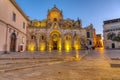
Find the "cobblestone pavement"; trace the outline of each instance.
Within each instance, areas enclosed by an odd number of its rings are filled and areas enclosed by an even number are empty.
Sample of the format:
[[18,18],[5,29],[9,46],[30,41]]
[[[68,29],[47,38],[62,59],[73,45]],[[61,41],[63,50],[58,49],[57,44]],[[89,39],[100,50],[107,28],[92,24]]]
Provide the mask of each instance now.
[[[17,54],[19,53],[4,54],[0,56],[0,80],[120,80],[120,59],[120,50],[96,50],[92,51],[79,51],[79,56],[81,57],[82,55],[82,59],[78,60],[71,59],[76,55],[72,54],[72,53],[76,53],[74,51],[71,53],[64,53],[58,55],[58,53],[57,52],[53,52],[50,54],[46,52],[41,53],[35,52],[37,53],[31,53],[25,52],[27,53],[23,53]],[[87,54],[85,57],[84,54]],[[113,66],[110,65],[112,64]],[[65,57],[65,61],[64,59]]]

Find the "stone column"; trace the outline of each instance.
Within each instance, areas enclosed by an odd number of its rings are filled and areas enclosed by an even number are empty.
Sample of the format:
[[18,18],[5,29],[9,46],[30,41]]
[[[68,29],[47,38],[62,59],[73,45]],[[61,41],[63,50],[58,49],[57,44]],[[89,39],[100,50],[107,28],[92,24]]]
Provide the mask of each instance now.
[[39,51],[39,35],[40,34],[36,33],[36,50]]

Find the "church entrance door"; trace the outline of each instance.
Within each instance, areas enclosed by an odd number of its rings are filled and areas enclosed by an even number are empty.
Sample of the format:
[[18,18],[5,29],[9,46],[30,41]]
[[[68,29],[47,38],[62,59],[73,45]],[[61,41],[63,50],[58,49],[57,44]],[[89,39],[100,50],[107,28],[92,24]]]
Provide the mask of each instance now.
[[12,33],[11,38],[10,47],[10,51],[15,52],[16,50],[16,34],[14,33]]
[[61,44],[62,46],[61,41],[61,33],[57,30],[53,30],[50,34],[49,49],[50,50],[61,50]]
[[53,41],[53,50],[57,50],[57,41]]

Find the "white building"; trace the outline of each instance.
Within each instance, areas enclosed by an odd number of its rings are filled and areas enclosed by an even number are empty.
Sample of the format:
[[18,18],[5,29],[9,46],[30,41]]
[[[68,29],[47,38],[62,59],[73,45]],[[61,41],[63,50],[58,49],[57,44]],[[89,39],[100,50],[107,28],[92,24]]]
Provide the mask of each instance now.
[[120,48],[120,18],[116,19],[108,20],[104,21],[103,30],[104,28],[103,34],[104,38],[104,42],[105,48]]
[[0,0],[0,51],[16,51],[23,50],[23,52],[26,48],[26,27],[27,29],[29,19],[28,19],[24,13],[19,7],[16,3],[15,0]]

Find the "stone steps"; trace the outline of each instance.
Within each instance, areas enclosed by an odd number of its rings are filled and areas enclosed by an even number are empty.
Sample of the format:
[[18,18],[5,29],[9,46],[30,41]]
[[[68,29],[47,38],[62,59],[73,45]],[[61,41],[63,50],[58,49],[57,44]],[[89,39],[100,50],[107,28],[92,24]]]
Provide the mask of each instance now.
[[4,65],[6,64],[0,65],[0,73],[10,72],[13,71],[25,69],[38,67],[52,65],[53,64],[57,64],[62,63],[67,61],[50,61],[52,62],[47,62],[43,63],[39,62],[31,63],[33,62],[29,63],[24,62],[22,63],[11,63]]

